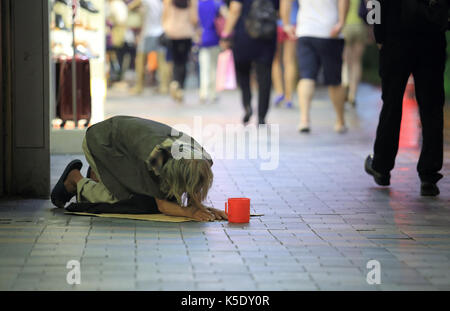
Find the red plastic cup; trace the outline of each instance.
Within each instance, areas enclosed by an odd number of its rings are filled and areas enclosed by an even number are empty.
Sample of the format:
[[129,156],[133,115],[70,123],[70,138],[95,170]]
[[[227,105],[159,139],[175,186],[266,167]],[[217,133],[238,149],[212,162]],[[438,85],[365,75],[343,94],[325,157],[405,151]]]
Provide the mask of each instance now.
[[250,198],[229,198],[227,203],[225,201],[225,212],[228,217],[228,221],[231,223],[249,223],[250,217]]

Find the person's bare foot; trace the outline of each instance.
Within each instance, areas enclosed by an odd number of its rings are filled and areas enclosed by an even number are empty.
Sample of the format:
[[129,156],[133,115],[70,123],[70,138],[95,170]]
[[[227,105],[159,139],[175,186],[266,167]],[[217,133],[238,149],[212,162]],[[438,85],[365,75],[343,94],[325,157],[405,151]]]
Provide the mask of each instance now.
[[335,132],[340,133],[338,134],[343,134],[347,132],[348,130],[348,129],[345,124],[346,123],[338,123],[340,122],[336,123],[334,128]]
[[68,175],[65,181],[64,180],[64,185],[66,189],[69,193],[76,193],[77,189],[77,182],[83,178],[79,170],[75,169],[68,174]]

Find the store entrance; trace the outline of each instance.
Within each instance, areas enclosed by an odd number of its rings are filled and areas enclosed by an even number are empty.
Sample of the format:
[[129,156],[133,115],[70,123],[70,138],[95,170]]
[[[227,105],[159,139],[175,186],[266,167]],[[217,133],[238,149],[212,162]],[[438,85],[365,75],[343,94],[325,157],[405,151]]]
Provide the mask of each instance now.
[[81,143],[88,126],[104,119],[104,103],[106,95],[105,65],[105,19],[104,14],[105,0],[52,0],[50,6],[50,17],[51,76],[52,98],[50,105],[50,111],[51,129],[50,133],[52,154],[72,154],[81,153]]

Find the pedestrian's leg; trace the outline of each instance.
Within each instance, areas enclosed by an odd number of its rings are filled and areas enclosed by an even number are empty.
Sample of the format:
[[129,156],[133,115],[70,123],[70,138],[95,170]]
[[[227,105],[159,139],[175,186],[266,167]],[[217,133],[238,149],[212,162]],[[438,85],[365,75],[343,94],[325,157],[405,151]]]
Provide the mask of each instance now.
[[309,129],[310,123],[310,108],[312,100],[314,95],[315,89],[315,80],[309,79],[301,79],[298,84],[297,89],[299,101],[300,111],[300,119],[299,130],[304,130]]
[[443,136],[444,126],[443,109],[445,100],[444,81],[444,73],[446,57],[445,53],[446,49],[445,38],[437,39],[421,44],[422,48],[418,58],[418,62],[413,72],[416,90],[416,96],[418,101],[423,134],[422,149],[417,167],[418,172],[421,180],[425,182],[435,183],[443,176],[438,172],[442,169],[443,161]]
[[335,131],[342,133],[346,131],[344,113],[344,107],[346,95],[346,89],[342,85],[343,52],[345,43],[343,39],[319,39],[317,43],[316,47],[320,56],[324,71],[325,84],[329,86],[329,96],[333,104],[337,118],[335,126]]
[[173,63],[173,75],[174,81],[171,82],[170,87],[170,93],[172,97],[176,100],[180,102],[183,100],[183,91],[186,74],[186,66],[188,53],[187,46],[188,46],[187,41],[190,43],[190,40],[173,40],[171,42],[172,49]]
[[332,86],[329,86],[328,91],[329,89],[329,95],[334,107],[336,114],[337,118],[335,126],[335,130],[338,132],[344,132],[346,128],[345,126],[344,105],[345,105],[346,89],[341,85],[336,85]]
[[352,55],[350,59],[351,64],[350,68],[349,85],[349,90],[348,99],[351,104],[355,106],[356,100],[357,91],[362,75],[362,59],[365,47],[365,43],[357,41],[353,45],[351,49],[352,50],[351,55]]
[[180,40],[182,41],[180,45],[180,61],[179,65],[180,75],[180,85],[181,89],[184,89],[187,70],[187,65],[192,44],[192,40],[190,39],[183,39],[185,40]]
[[216,86],[216,78],[217,70],[218,56],[220,52],[220,48],[218,47],[212,47],[210,51],[210,68],[209,89],[209,99],[213,101],[217,101]]
[[142,93],[144,87],[145,69],[145,54],[143,51],[137,53],[135,61],[136,79],[136,83],[134,87],[131,92],[134,94],[138,94]]
[[252,112],[251,103],[251,97],[250,78],[251,62],[241,62],[235,61],[235,67],[237,82],[241,91],[242,97],[242,101],[245,112],[245,115],[242,123],[246,124],[249,120],[251,116]]
[[276,97],[275,101],[275,105],[279,105],[284,98],[283,83],[283,77],[281,65],[282,48],[282,44],[281,42],[277,42],[277,46],[274,58],[272,65],[272,79]]
[[347,40],[346,39],[343,55],[342,77],[342,83],[341,83],[344,87],[348,89],[349,87],[351,71],[352,59],[352,44]]
[[411,65],[414,52],[414,48],[406,44],[398,43],[385,43],[380,52],[380,74],[382,81],[382,96],[383,104],[379,119],[374,147],[374,154],[372,168],[379,173],[385,175],[389,175],[395,164],[395,160],[398,150],[399,138],[402,113],[402,106],[404,93],[409,76],[412,70]]
[[172,98],[176,99],[176,93],[180,87],[181,76],[180,67],[180,62],[181,64],[180,57],[181,59],[179,50],[180,40],[170,40],[170,53],[173,61],[172,72],[172,76],[173,80],[170,84],[169,88],[170,94]]
[[258,63],[256,65],[256,71],[258,83],[258,124],[265,124],[265,119],[269,108],[272,79],[271,78],[271,72],[272,64]]
[[315,84],[321,64],[321,60],[317,51],[317,45],[320,39],[314,38],[302,37],[297,40],[298,47],[297,48],[297,57],[299,68],[300,80],[297,86],[298,98],[300,109],[300,116],[299,131],[307,133],[310,131],[310,107],[315,91]]
[[295,63],[296,63],[295,55],[296,53],[296,41],[291,40],[287,40],[284,42],[283,53],[284,75],[284,85],[285,93],[284,91],[285,99],[286,103],[292,105],[293,95],[294,90],[297,71]]
[[159,87],[159,92],[162,94],[167,94],[170,81],[170,69],[171,69],[166,60],[166,57],[164,52],[162,51],[158,51],[158,65]]
[[201,103],[202,102],[206,101],[208,93],[209,82],[210,72],[210,52],[208,48],[200,48],[199,54],[200,84],[199,95]]
[[179,85],[183,79],[182,80],[183,74],[183,63],[182,44],[181,40],[171,40],[171,47],[174,66],[173,64],[173,80],[177,82]]

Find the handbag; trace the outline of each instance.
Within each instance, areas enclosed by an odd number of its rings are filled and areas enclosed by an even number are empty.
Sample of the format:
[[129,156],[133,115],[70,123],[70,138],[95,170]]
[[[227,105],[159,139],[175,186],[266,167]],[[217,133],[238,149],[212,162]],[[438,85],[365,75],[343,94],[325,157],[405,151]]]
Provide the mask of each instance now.
[[231,49],[227,49],[219,54],[218,58],[216,76],[216,90],[218,91],[229,90],[233,90],[237,87],[235,70],[234,61],[233,55]]

